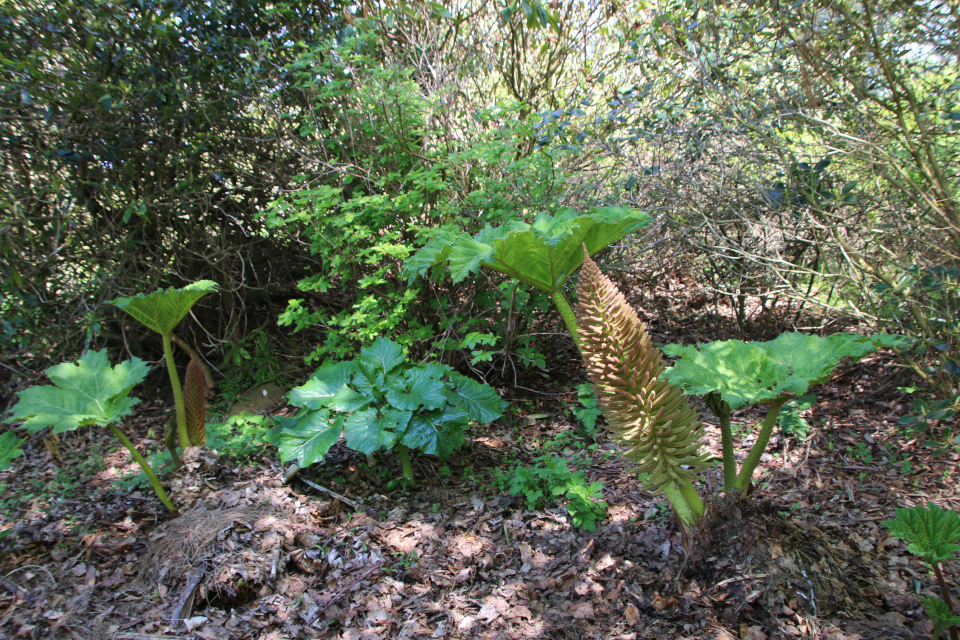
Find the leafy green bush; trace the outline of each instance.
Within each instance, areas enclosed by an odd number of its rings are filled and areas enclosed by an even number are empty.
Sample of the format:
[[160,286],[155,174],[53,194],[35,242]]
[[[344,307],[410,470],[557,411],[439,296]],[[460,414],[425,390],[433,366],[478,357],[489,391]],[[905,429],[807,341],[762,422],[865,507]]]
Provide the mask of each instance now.
[[580,470],[571,470],[566,460],[555,456],[543,455],[535,458],[532,466],[517,465],[510,474],[498,477],[495,481],[498,487],[516,496],[522,496],[529,510],[541,509],[553,504],[559,499],[565,499],[567,512],[572,518],[573,524],[591,532],[596,530],[596,523],[605,518],[608,505],[602,498],[602,482],[588,483]]
[[960,517],[956,512],[944,510],[930,501],[926,508],[921,505],[910,508],[896,509],[896,518],[882,523],[889,529],[893,536],[908,542],[908,550],[930,564],[934,571],[943,600],[933,597],[921,598],[935,627],[934,640],[938,638],[941,632],[949,628],[952,640],[957,640],[960,621],[951,599],[949,587],[944,578],[940,564],[945,561],[951,560],[960,548]]
[[243,413],[239,415],[229,417],[222,422],[207,424],[207,446],[223,455],[240,460],[251,460],[256,456],[265,452],[274,445],[268,440],[270,420],[266,415]]
[[463,376],[448,366],[432,363],[417,365],[406,363],[402,347],[388,339],[380,338],[355,360],[335,362],[320,367],[305,384],[292,390],[288,401],[301,409],[294,418],[277,418],[280,455],[284,463],[296,459],[303,467],[319,462],[343,434],[350,448],[369,455],[379,450],[397,448],[406,481],[413,485],[414,479],[408,451],[412,448],[444,459],[464,444],[464,428],[472,421],[487,423],[501,417],[504,403],[493,388]]

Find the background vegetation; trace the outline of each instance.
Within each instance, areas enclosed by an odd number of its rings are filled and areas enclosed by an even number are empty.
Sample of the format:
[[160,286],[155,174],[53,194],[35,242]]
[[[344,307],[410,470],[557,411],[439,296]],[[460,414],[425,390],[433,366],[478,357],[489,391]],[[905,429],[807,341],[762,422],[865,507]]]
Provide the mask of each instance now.
[[75,0],[67,3],[13,2],[1,7],[0,135],[4,146],[0,195],[0,376],[24,377],[94,346],[121,346],[142,355],[162,353],[158,337],[132,325],[104,302],[133,293],[210,278],[221,290],[197,304],[189,333],[177,336],[179,360],[198,354],[229,387],[255,367],[274,375],[285,367],[257,345],[287,340],[273,322],[302,333],[307,349],[284,364],[353,356],[379,336],[491,380],[547,364],[554,345],[567,343],[547,297],[491,273],[456,285],[441,274],[407,285],[401,263],[443,230],[476,233],[485,225],[605,205],[637,206],[655,216],[654,230],[628,238],[600,261],[609,269],[652,279],[667,273],[708,284],[706,304],[734,319],[733,338],[793,327],[827,331],[838,314],[877,329],[906,333],[920,340],[900,357],[939,402],[957,403],[960,213],[957,193],[959,107],[957,8],[946,2],[650,2],[262,3]]

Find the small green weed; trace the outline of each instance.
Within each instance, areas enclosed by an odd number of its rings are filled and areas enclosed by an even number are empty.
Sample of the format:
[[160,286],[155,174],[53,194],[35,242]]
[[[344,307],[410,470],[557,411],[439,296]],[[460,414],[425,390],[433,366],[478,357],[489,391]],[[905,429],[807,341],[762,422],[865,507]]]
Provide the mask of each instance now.
[[535,464],[529,467],[518,464],[511,474],[503,476],[495,481],[500,488],[508,491],[513,495],[522,495],[528,509],[535,510],[552,504],[558,499],[567,499],[566,508],[575,525],[589,531],[595,531],[597,522],[605,518],[608,505],[602,499],[602,482],[588,483],[582,473],[576,470],[572,471],[564,459],[554,456],[543,455],[534,459]]
[[569,409],[572,414],[582,426],[583,435],[595,439],[596,425],[598,418],[602,416],[592,385],[584,383],[576,387],[578,395],[579,406],[574,406]]

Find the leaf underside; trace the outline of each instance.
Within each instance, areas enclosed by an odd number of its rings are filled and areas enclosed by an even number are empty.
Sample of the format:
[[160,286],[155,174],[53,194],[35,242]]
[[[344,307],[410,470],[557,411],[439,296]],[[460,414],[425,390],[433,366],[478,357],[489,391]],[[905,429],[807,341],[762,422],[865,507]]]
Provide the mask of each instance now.
[[851,333],[842,333],[824,337],[795,332],[782,334],[770,342],[719,341],[695,346],[669,345],[663,348],[666,354],[680,357],[673,367],[664,372],[664,378],[693,395],[705,395],[717,391],[733,410],[753,404],[770,401],[783,395],[803,396],[811,386],[826,382],[839,362],[846,357],[857,360],[882,345],[891,343],[892,336],[884,334],[866,337]]
[[653,490],[671,483],[685,484],[691,481],[695,472],[709,465],[701,451],[702,426],[694,410],[680,388],[657,378],[665,367],[660,353],[653,345],[637,315],[611,281],[603,275],[593,261],[586,257],[579,279],[577,314],[583,354],[600,406],[616,441],[629,448],[624,457],[639,465],[637,471],[648,474],[646,485]]
[[113,305],[123,310],[149,328],[163,335],[170,335],[194,304],[204,296],[215,291],[217,283],[207,280],[201,280],[181,289],[171,288],[156,291],[147,295],[142,294],[131,297],[124,297],[111,301]]
[[514,221],[495,228],[487,227],[476,235],[445,233],[432,240],[406,262],[403,269],[410,282],[428,272],[432,267],[448,263],[452,280],[457,283],[478,272],[481,267],[487,267],[515,278],[529,285],[549,293],[558,289],[583,262],[582,246],[586,244],[589,254],[593,255],[612,243],[632,232],[649,225],[650,217],[641,211],[622,207],[602,207],[587,215],[579,215],[574,209],[566,209],[554,216],[542,212],[532,224]]
[[131,389],[145,378],[149,370],[147,362],[135,357],[111,368],[106,350],[86,352],[76,363],[62,363],[46,370],[46,374],[55,385],[32,386],[19,394],[20,400],[12,411],[11,420],[25,420],[24,427],[34,432],[51,425],[55,433],[71,430],[83,425],[96,424],[104,426],[130,414],[134,405],[138,403],[140,399],[127,397]]

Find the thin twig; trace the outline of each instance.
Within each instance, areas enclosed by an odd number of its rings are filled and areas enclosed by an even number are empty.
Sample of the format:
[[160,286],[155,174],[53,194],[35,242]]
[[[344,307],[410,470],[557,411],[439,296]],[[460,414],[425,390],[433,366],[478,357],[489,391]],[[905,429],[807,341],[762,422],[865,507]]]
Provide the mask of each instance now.
[[309,486],[317,490],[328,494],[351,506],[356,511],[362,511],[360,505],[356,502],[347,498],[340,494],[301,477],[300,480]]

